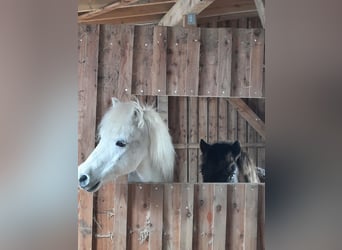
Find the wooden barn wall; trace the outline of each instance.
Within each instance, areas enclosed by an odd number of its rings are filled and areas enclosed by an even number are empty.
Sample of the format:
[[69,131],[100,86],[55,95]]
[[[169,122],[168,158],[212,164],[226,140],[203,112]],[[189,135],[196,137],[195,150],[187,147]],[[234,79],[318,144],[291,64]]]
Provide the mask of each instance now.
[[264,184],[204,184],[174,183],[172,184],[116,184],[114,189],[121,188],[128,189],[128,195],[123,199],[121,195],[113,197],[114,208],[97,211],[94,218],[94,249],[158,250],[163,249],[209,249],[213,250],[264,249],[264,188]]
[[[265,167],[265,153],[264,140],[239,114],[227,101],[227,97],[241,97],[261,119],[265,122],[265,111],[263,65],[264,30],[232,27],[216,29],[191,28],[185,29],[148,26],[100,25],[80,25],[79,32],[79,159],[81,163],[95,145],[95,135],[96,127],[104,113],[111,104],[111,96],[127,99],[134,94],[143,102],[153,104],[168,125],[177,152],[176,177],[175,181],[181,183],[153,185],[145,184],[127,184],[124,177],[122,182],[108,183],[93,195],[79,191],[79,249],[161,249],[204,249],[237,249],[240,243],[250,245],[252,249],[263,249],[263,214],[264,185],[233,185],[201,184],[201,175],[199,171],[200,157],[198,142],[202,138],[210,142],[218,140],[239,140],[258,166]],[[233,226],[239,230],[231,230]],[[217,42],[211,42],[217,37]],[[226,224],[219,222],[226,220]]]
[[126,95],[190,96],[264,98],[264,79],[263,75],[264,47],[264,30],[260,28],[202,28],[162,27],[150,25],[140,26],[114,25],[100,25],[99,68],[99,80],[110,82],[114,87],[114,94],[121,96]]

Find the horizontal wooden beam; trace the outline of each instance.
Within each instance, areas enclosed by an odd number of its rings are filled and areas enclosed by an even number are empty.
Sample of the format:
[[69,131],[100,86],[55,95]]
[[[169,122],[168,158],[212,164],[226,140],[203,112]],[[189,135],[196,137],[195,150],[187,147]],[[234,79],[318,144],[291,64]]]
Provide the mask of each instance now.
[[79,16],[78,18],[79,22],[80,20],[84,20],[96,17],[97,16],[107,13],[119,7],[120,6],[126,6],[134,3],[140,1],[138,0],[125,0],[124,2],[118,1],[120,2],[115,2],[102,8],[96,10]]
[[266,138],[265,128],[265,124],[243,100],[239,98],[228,98],[229,103],[233,106],[246,121],[260,134],[262,138]]
[[218,16],[204,17],[199,17],[198,20],[198,24],[211,23],[215,23],[220,22],[237,19],[242,18],[247,18],[258,17],[258,14],[256,10],[248,10],[243,12],[231,13],[227,14]]
[[[174,144],[174,148],[177,149],[198,149],[200,148],[199,143],[190,143],[188,144]],[[265,147],[265,143],[264,142],[261,142],[257,143],[241,143],[241,147],[246,148],[263,148]]]
[[264,4],[262,0],[254,0],[256,7],[257,11],[259,15],[260,20],[262,24],[263,28],[265,28],[265,9]]
[[244,13],[254,11],[256,11],[256,8],[252,0],[250,1],[240,1],[238,5],[233,1],[226,1],[224,2],[220,1],[220,2],[216,1],[202,12],[199,14],[198,18],[221,16],[232,14]]
[[215,1],[213,0],[194,0],[190,1],[186,0],[178,0],[176,3],[164,17],[160,20],[159,25],[164,26],[173,26],[180,25],[182,24],[183,16],[191,13],[192,14],[198,14],[204,10],[206,8],[212,3]]
[[94,24],[153,24],[157,24],[164,14],[154,14],[150,15],[140,16],[131,17],[116,19],[105,19],[107,20],[97,19],[85,20],[79,21],[79,23]]
[[119,7],[111,11],[86,20],[83,19],[78,22],[83,23],[87,21],[94,21],[98,22],[103,21],[103,22],[110,21],[118,20],[118,23],[124,23],[117,19],[126,19],[133,18],[131,19],[138,18],[144,16],[151,16],[159,14],[164,14],[168,12],[170,8],[174,5],[175,1],[165,1],[163,2],[157,3],[153,3],[134,5],[127,6],[123,7]]

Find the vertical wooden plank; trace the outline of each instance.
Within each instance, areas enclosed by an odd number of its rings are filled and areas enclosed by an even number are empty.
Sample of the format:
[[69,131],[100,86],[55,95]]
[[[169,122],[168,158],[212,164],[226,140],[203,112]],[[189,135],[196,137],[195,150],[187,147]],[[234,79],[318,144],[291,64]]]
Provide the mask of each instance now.
[[[97,109],[97,125],[100,121],[107,110],[112,104],[111,101],[111,97],[114,96],[118,85],[120,61],[121,56],[120,52],[120,48],[121,31],[119,26],[101,25],[100,30],[99,68],[98,86]],[[113,246],[112,236],[113,228],[113,215],[114,187],[113,181],[101,187],[101,188],[97,193],[95,200],[95,234],[96,240],[94,245],[96,249],[107,248],[111,249]]]
[[[187,101],[186,97],[174,97],[169,99],[169,126],[171,134],[174,144],[187,145]],[[176,148],[175,150],[176,152],[175,175],[175,181],[180,182],[187,182],[188,175],[187,152],[187,148]]]
[[181,194],[178,195],[181,196],[182,207],[181,212],[181,229],[179,233],[180,233],[180,247],[179,249],[191,250],[192,248],[193,229],[194,199],[194,185],[192,184],[183,184],[185,183],[181,184]]
[[[188,117],[189,129],[188,133],[189,137],[189,144],[194,145],[194,144],[198,144],[199,141],[198,136],[198,99],[197,97],[190,97],[188,100],[188,104],[189,108]],[[189,162],[189,182],[192,183],[197,183],[199,170],[198,167],[199,162],[198,161],[198,149],[194,148],[189,148],[188,150]]]
[[200,33],[201,29],[194,27],[190,27],[186,29],[187,34],[188,32],[187,39],[187,57],[186,59],[187,67],[185,83],[186,92],[185,94],[189,96],[198,96],[199,80],[199,70],[200,48]]
[[[127,235],[127,208],[128,188],[128,184],[126,183],[124,184],[115,184],[115,189],[113,193],[114,193],[114,204],[113,213],[114,221],[112,237],[113,247],[110,249],[126,249]],[[104,198],[108,199],[111,198],[107,196]],[[102,249],[104,248],[96,248],[98,249]],[[104,249],[109,249],[110,248],[106,248]]]
[[132,93],[136,95],[152,95],[151,77],[152,73],[151,73],[153,57],[150,55],[153,55],[153,25],[145,25],[143,26],[134,26],[134,42],[133,65],[132,88]]
[[164,196],[163,217],[164,230],[163,241],[163,245],[162,250],[168,250],[179,249],[180,243],[180,239],[181,225],[180,220],[181,212],[180,214],[181,206],[181,201],[180,197],[181,191],[181,184],[175,183],[173,184],[165,184],[164,192]]
[[[247,140],[248,144],[252,144],[257,143],[257,133],[254,128],[247,123]],[[257,164],[257,148],[252,146],[251,146],[247,148],[247,152],[250,159],[256,164]],[[255,111],[255,102],[253,102],[253,99],[247,99],[247,103],[251,108],[251,109]]]
[[217,72],[218,60],[218,32],[216,28],[203,28],[201,31],[201,42],[200,63],[200,67],[199,78],[200,76],[199,85],[199,95],[204,96],[217,96],[218,94]]
[[[199,142],[201,138],[202,139],[206,141],[208,140],[208,108],[207,103],[208,105],[208,99],[206,98],[200,97],[198,101],[198,136]],[[198,171],[198,182],[202,183],[203,181],[203,177],[200,171]],[[199,148],[198,150],[198,161],[200,164],[201,160],[201,153]]]
[[230,90],[231,92],[231,74],[232,52],[232,29],[228,28],[218,28],[218,59],[217,72],[218,96],[225,96],[227,97],[231,95]]
[[245,209],[246,209],[245,214],[245,249],[256,250],[257,248],[257,237],[258,225],[257,220],[258,222],[258,184],[245,184],[245,198],[246,202]]
[[263,184],[259,184],[258,187],[258,230],[258,234],[257,249],[260,250],[265,250],[265,240],[264,236],[265,218],[265,185]]
[[233,29],[233,58],[232,63],[233,67],[232,76],[232,96],[237,97],[249,97],[251,92],[251,67],[250,63],[251,43],[251,33],[252,33],[251,29]]
[[167,74],[166,78],[167,84],[167,94],[170,95],[177,95],[177,96],[186,94],[186,85],[187,59],[187,39],[188,35],[185,29],[181,27],[168,27],[167,44]]
[[246,249],[245,246],[245,184],[232,184],[227,186],[228,193],[227,216],[227,233],[226,250],[242,250]]
[[152,186],[151,184],[150,199],[150,222],[151,222],[149,235],[148,240],[148,249],[151,250],[159,250],[162,248],[162,244],[163,222],[163,202],[164,188],[163,184],[153,184]]
[[232,63],[233,67],[232,76],[232,96],[239,97],[263,97],[263,85],[264,87],[263,72],[264,50],[264,33],[262,29],[236,29],[233,33],[233,52],[234,54]]
[[164,216],[163,223],[164,225],[163,250],[179,249],[190,250],[192,249],[193,218],[193,212],[194,188],[194,184],[174,183],[176,184],[165,184],[164,191]]
[[229,141],[233,141],[237,140],[237,115],[238,115],[236,110],[228,101],[228,139]]
[[264,54],[264,41],[265,37],[263,29],[252,29],[251,40],[251,52],[250,56],[251,78],[251,89],[250,96],[253,97],[264,97],[265,95],[264,80],[263,74]]
[[166,71],[167,49],[167,27],[163,26],[155,26],[153,34],[153,47],[152,72],[151,82],[152,88],[152,95],[166,95]]
[[216,98],[208,98],[208,141],[209,143],[213,143],[217,142],[218,136],[218,99]]
[[121,51],[119,75],[118,82],[117,97],[121,100],[129,100],[130,96],[131,96],[132,80],[133,53],[134,30],[134,26],[122,25],[121,28],[121,41],[120,43],[121,47]]
[[218,141],[224,141],[228,140],[228,104],[226,99],[220,98],[219,97],[218,104]]
[[150,204],[149,200],[151,193],[151,184],[128,184],[129,199],[128,200],[128,214],[129,216],[127,222],[128,231],[127,248],[131,250],[145,250],[149,249],[148,240],[151,229],[151,221]]
[[116,96],[118,87],[119,71],[120,67],[121,55],[121,30],[120,26],[115,25],[101,25],[100,39],[99,62],[98,82],[97,115],[98,121],[99,122],[107,110],[112,104],[111,97]]
[[114,249],[113,233],[115,228],[114,218],[115,220],[114,213],[114,202],[116,190],[116,186],[112,184],[104,185],[101,190],[96,193],[95,200],[95,206],[94,204],[95,212],[94,218],[95,227],[94,225],[95,233],[95,249]]
[[[79,29],[78,33],[79,37],[79,62],[78,66],[79,102],[79,108],[78,113],[79,117],[78,126],[78,161],[79,163],[83,162],[93,149],[95,145],[96,117],[97,80],[98,59],[99,39],[99,25],[79,25]],[[93,195],[82,190],[78,190],[78,249],[92,249],[93,237]]]
[[201,250],[202,249],[213,249],[213,227],[214,229],[213,220],[212,208],[213,204],[213,190],[214,184],[195,184],[195,199],[194,224],[193,247],[193,249]]
[[238,113],[237,116],[237,124],[238,136],[238,140],[239,140],[241,144],[246,144],[247,140],[247,123],[245,119]]
[[225,184],[211,184],[214,185],[214,200],[212,209],[213,217],[213,240],[212,249],[215,250],[225,250],[226,242],[226,230],[227,224],[222,222],[226,222],[227,218],[227,185]]

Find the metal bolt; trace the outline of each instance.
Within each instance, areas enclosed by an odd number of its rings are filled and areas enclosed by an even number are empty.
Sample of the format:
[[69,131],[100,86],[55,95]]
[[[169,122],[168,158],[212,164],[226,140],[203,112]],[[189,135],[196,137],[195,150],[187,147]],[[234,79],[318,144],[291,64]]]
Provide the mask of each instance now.
[[158,92],[161,92],[160,88],[159,90],[158,88]]
[[127,90],[129,89],[125,88],[125,92],[129,91]]
[[145,43],[145,47],[147,47],[147,45],[149,44]]
[[139,91],[142,93],[145,91],[141,90]]

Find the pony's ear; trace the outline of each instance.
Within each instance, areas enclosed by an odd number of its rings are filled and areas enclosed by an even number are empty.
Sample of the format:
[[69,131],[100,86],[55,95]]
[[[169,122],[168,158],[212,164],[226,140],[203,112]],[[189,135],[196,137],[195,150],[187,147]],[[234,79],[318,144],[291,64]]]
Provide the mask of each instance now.
[[144,117],[143,119],[144,114],[143,113],[144,111],[138,108],[135,108],[134,111],[134,118],[133,118],[135,122],[136,122],[138,127],[141,128],[144,124]]
[[114,97],[112,97],[111,100],[112,102],[112,106],[114,106],[121,101],[118,100],[120,99],[118,99]]
[[202,138],[200,141],[200,149],[202,153],[206,153],[207,151],[210,146],[208,143],[206,143]]
[[241,149],[241,147],[239,141],[235,141],[232,146],[232,150],[234,155],[237,156],[239,153],[240,155]]

